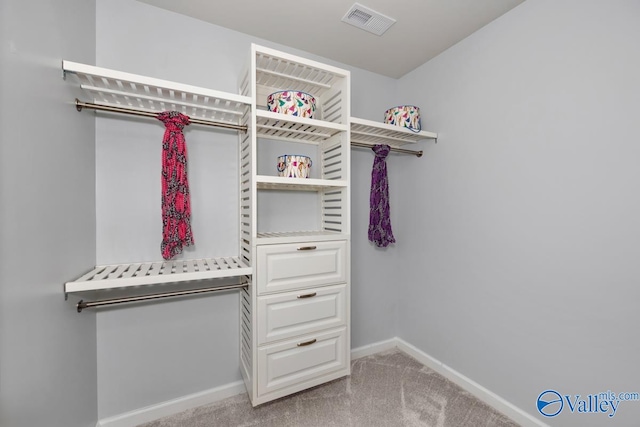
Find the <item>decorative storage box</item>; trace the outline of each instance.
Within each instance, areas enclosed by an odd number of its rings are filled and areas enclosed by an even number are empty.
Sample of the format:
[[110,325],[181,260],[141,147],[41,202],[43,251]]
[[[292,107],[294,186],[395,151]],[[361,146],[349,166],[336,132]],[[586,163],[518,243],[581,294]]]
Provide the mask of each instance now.
[[278,157],[277,169],[279,176],[283,177],[300,178],[309,178],[311,171],[312,161],[310,157],[299,155],[283,155]]
[[309,118],[313,118],[316,110],[316,98],[309,94],[299,91],[287,90],[272,93],[267,98],[267,105],[268,111],[302,117]]
[[405,105],[394,107],[387,110],[386,109],[384,123],[405,127],[413,131],[418,132],[421,130],[421,124],[420,111],[417,106]]

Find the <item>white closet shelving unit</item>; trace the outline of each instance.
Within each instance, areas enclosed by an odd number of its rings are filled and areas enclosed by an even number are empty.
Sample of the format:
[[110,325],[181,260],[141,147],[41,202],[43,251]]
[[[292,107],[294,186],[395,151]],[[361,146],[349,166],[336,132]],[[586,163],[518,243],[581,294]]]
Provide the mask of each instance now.
[[[250,132],[241,136],[241,240],[243,261],[254,267],[250,286],[241,292],[241,369],[252,404],[257,405],[350,374],[350,332],[349,309],[350,287],[350,123],[350,72],[341,69],[252,44],[249,63],[240,80],[240,93],[252,99],[251,112],[244,118]],[[318,109],[313,120],[266,111],[267,95],[282,90],[303,91],[316,97]],[[260,155],[261,150],[276,151],[287,155],[290,148],[310,151],[315,175],[310,179],[276,177],[275,157]],[[263,222],[265,215],[274,215],[273,210],[264,210],[271,197],[285,197],[283,206],[302,205],[312,197],[314,202],[299,214],[283,209],[274,214],[282,217],[281,225],[272,229],[272,221]],[[298,229],[296,214],[312,220],[310,228]]]
[[[350,71],[252,44],[248,64],[240,79],[238,95],[71,62],[63,61],[64,75],[74,75],[82,89],[91,96],[94,109],[112,108],[120,112],[153,115],[166,110],[180,111],[191,118],[238,128],[246,132],[239,132],[239,185],[240,215],[239,255],[227,257],[131,263],[99,266],[75,280],[65,284],[65,293],[117,289],[241,276],[247,283],[240,286],[240,354],[241,370],[252,405],[258,405],[350,374],[350,151],[352,142],[366,145],[387,144],[395,148],[427,138],[437,138],[437,134],[424,131],[416,133],[396,126],[350,117]],[[282,90],[295,90],[313,95],[319,104],[314,119],[269,112],[266,108],[267,95]],[[292,146],[312,154],[314,177],[302,179],[277,176],[274,157],[264,153],[281,150],[285,155]],[[273,209],[281,196],[286,200],[285,209]],[[298,227],[301,218],[312,226]],[[275,217],[281,221],[276,227],[271,220]]]
[[[65,78],[74,76],[81,89],[90,96],[93,103],[98,106],[115,107],[122,111],[157,113],[168,110],[179,111],[193,118],[224,124],[238,125],[250,109],[252,100],[248,97],[113,70],[64,60],[62,66]],[[123,288],[179,282],[190,282],[206,279],[239,277],[252,274],[252,267],[236,255],[226,257],[148,262],[135,262],[123,264],[97,266],[92,270],[73,281],[65,283],[65,294],[79,292]]]

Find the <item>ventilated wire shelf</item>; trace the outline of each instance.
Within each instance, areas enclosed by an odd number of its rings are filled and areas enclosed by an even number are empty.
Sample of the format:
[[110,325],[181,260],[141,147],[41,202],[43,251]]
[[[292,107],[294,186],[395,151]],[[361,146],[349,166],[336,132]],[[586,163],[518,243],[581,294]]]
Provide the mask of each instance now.
[[312,240],[315,241],[322,241],[343,239],[347,236],[339,232],[328,231],[324,230],[306,230],[304,231],[288,231],[278,232],[274,231],[268,232],[258,232],[256,237],[261,244],[275,244],[295,242],[303,242]]
[[256,185],[258,189],[267,190],[286,190],[309,191],[318,191],[326,189],[345,187],[347,186],[347,181],[343,180],[330,180],[324,179],[302,178],[277,177],[273,176],[258,175],[256,178]]
[[207,258],[188,260],[177,260],[109,265],[98,266],[89,272],[74,281],[65,283],[65,293],[99,290],[168,283],[243,276],[252,274],[252,268],[236,257],[224,257],[220,258]]
[[300,62],[293,57],[265,48],[261,48],[256,53],[256,81],[257,85],[276,88],[291,89],[310,93],[319,97],[333,88],[337,80],[344,78],[345,74],[339,70],[310,61]]
[[194,118],[237,125],[251,104],[251,98],[235,94],[122,72],[64,60],[63,67],[65,77],[69,74],[75,75],[80,83],[80,88],[91,94],[94,103],[100,105],[115,106],[120,108],[150,112],[177,111]]
[[373,145],[384,144],[393,147],[400,147],[406,144],[411,144],[426,139],[437,139],[438,135],[436,133],[425,131],[414,132],[408,129],[397,126],[384,123],[378,123],[373,121],[352,117],[350,118],[351,126],[351,142],[355,142],[375,146]]
[[259,137],[305,143],[317,144],[330,138],[339,133],[347,129],[346,125],[313,119],[297,117],[263,110],[258,110],[256,113],[257,119],[256,128],[256,132]]

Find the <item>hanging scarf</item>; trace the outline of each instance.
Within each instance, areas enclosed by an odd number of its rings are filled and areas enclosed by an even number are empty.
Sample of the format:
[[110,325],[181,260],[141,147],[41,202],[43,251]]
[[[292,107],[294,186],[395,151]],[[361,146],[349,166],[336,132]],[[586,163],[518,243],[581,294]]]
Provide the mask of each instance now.
[[163,140],[162,177],[162,202],[163,236],[161,247],[162,257],[167,260],[182,252],[183,248],[194,244],[190,221],[191,214],[189,189],[187,175],[187,151],[182,128],[190,123],[189,117],[175,111],[166,111],[157,115],[158,120],[163,121],[166,127]]
[[388,182],[386,162],[385,160],[390,151],[389,145],[377,145],[371,148],[375,154],[372,173],[370,199],[370,217],[368,233],[369,241],[374,242],[377,247],[386,247],[391,243],[395,243],[395,239],[392,232],[390,217],[390,210],[388,188]]

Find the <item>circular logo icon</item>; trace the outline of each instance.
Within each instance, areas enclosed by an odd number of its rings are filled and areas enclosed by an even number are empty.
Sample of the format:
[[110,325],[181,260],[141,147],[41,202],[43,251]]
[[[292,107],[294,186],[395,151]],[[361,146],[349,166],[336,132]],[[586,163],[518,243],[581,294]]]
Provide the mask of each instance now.
[[562,411],[564,403],[563,402],[562,397],[557,391],[553,390],[546,390],[539,395],[537,401],[537,409],[543,416],[548,417],[553,417],[557,415]]

